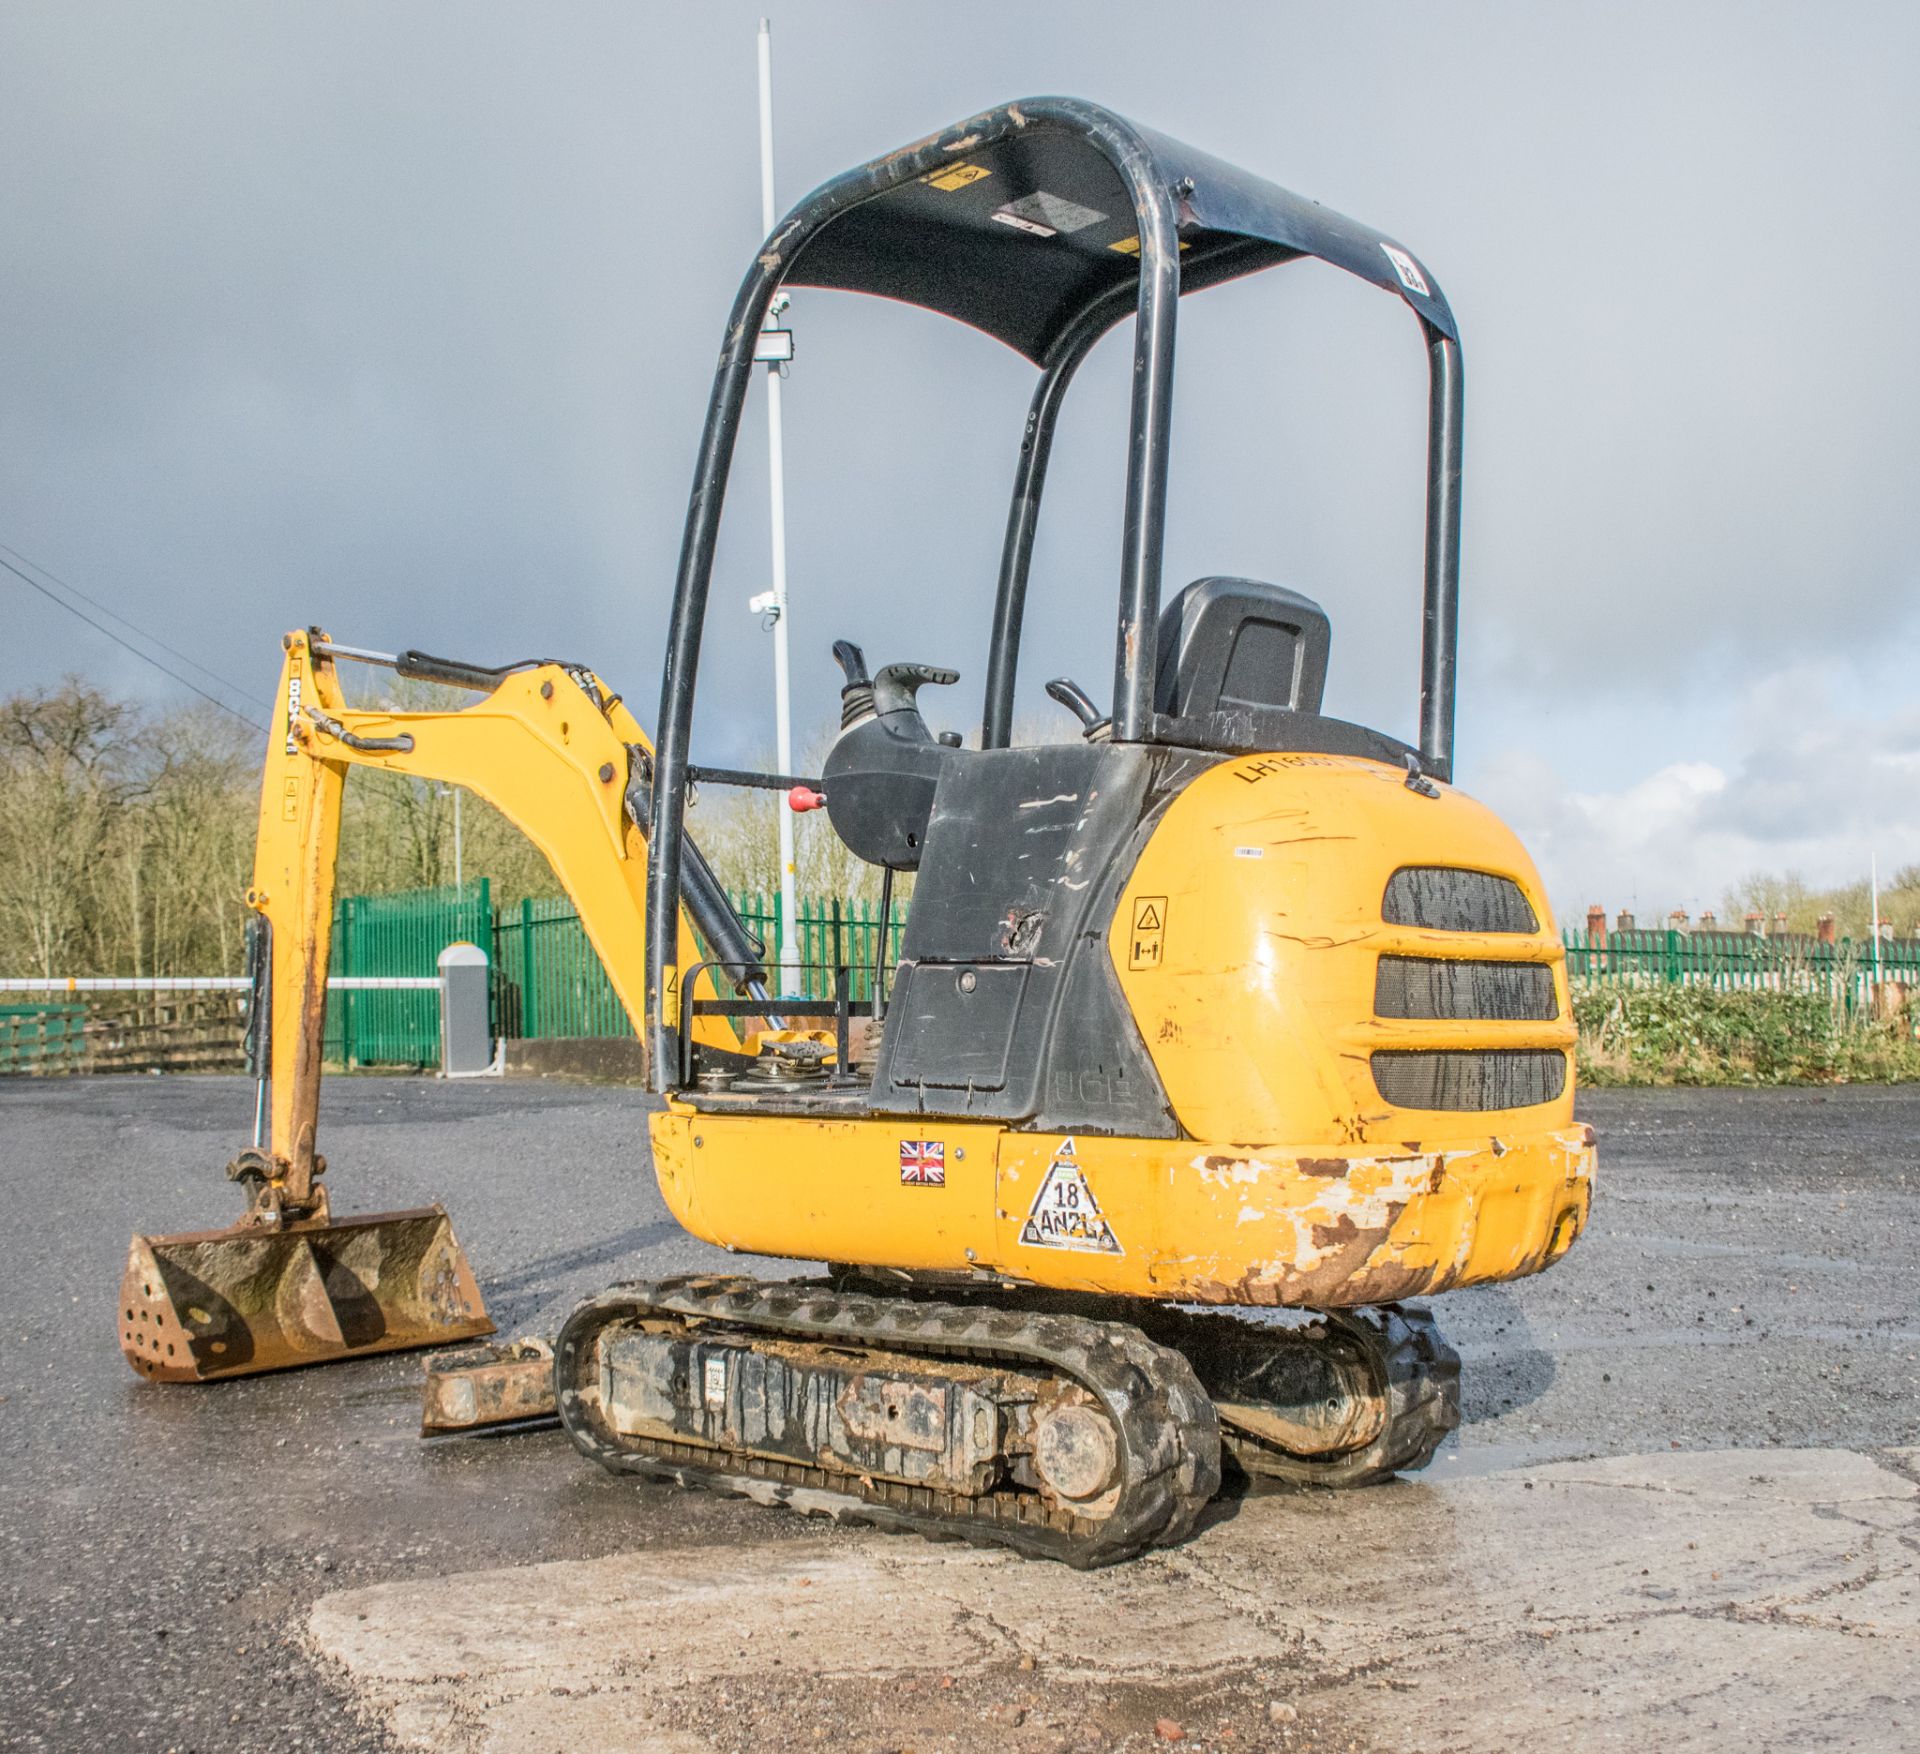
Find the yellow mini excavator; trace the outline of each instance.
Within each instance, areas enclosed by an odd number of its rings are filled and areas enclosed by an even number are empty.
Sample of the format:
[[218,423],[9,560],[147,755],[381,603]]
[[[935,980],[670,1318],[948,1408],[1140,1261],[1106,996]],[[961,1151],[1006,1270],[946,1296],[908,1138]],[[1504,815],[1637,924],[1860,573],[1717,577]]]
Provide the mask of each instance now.
[[[1462,397],[1457,327],[1430,270],[1400,243],[1087,102],[1046,97],[1001,107],[846,173],[807,197],[762,244],[729,315],[697,464],[668,635],[655,741],[591,670],[553,661],[488,668],[290,634],[264,786],[256,880],[254,1048],[268,1101],[232,1170],[250,1203],[234,1230],[135,1241],[119,1314],[129,1359],[155,1380],[204,1379],[487,1333],[476,1282],[439,1209],[350,1220],[329,1213],[316,1137],[328,927],[342,784],[353,765],[450,780],[489,798],[541,848],[566,888],[648,1051],[653,1161],[664,1200],[689,1232],[730,1249],[832,1264],[826,1278],[780,1283],[709,1277],[618,1285],[575,1310],[554,1342],[549,1393],[576,1446],[609,1469],[1091,1565],[1183,1539],[1227,1472],[1339,1487],[1424,1465],[1457,1419],[1458,1360],[1407,1298],[1539,1272],[1569,1249],[1588,1217],[1593,1135],[1574,1121],[1564,963],[1536,872],[1510,831],[1451,784]],[[758,337],[783,283],[880,294],[952,316],[1005,342],[1040,369],[1016,459],[977,748],[929,729],[917,697],[958,677],[929,663],[868,664],[843,640],[842,728],[817,777],[699,767],[688,748],[717,528]],[[1405,303],[1421,326],[1431,386],[1418,744],[1323,714],[1330,621],[1311,599],[1269,582],[1207,576],[1163,598],[1160,564],[1178,295],[1305,257],[1332,263]],[[1059,405],[1088,350],[1132,316],[1134,363],[1111,707],[1064,678],[1046,685],[1081,734],[1056,746],[1009,746],[1035,521]],[[694,783],[781,790],[884,873],[917,873],[902,936],[868,1001],[845,965],[817,971],[813,999],[768,990],[768,965],[685,828]],[[476,692],[460,712],[356,712],[337,685],[342,661],[372,662]]]

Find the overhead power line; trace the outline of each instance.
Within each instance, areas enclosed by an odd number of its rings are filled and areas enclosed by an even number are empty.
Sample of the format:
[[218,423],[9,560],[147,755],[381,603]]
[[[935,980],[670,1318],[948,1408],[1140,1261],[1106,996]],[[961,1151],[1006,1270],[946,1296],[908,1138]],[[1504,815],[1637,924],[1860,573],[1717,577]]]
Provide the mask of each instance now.
[[[146,663],[161,671],[205,701],[252,728],[262,731],[267,729],[264,723],[236,709],[198,685],[190,678],[137,646],[110,627],[59,595],[20,566],[5,558],[5,553],[18,555],[18,551],[0,543],[0,566],[51,602],[65,610]],[[243,698],[248,698],[244,691],[214,674],[111,610],[94,603],[102,613],[113,617],[161,649],[171,652]],[[58,580],[67,589],[91,604],[94,600]],[[47,571],[20,554],[20,559],[42,572]],[[47,572],[48,579],[56,576]]]
[[46,580],[127,628],[144,640],[184,662],[210,680],[241,698],[264,706],[269,704],[266,700],[213,671],[190,654],[171,645],[41,563],[6,543],[0,541],[0,554],[7,554]]

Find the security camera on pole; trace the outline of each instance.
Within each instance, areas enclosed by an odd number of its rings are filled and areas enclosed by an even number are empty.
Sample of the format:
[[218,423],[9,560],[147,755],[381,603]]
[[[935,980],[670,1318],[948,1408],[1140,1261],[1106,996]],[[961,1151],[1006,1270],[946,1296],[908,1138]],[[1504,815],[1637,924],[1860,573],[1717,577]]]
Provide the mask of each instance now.
[[[791,301],[783,291],[772,300],[754,358],[767,366],[772,589],[751,599],[749,606],[772,630],[774,642],[777,766],[782,775],[793,772],[790,699],[781,388],[793,351],[793,334],[778,323]],[[790,994],[799,991],[797,897],[793,818],[785,807],[778,809],[780,880],[779,937],[779,991]],[[758,39],[760,155],[763,236],[771,233],[778,217],[775,205],[773,171],[770,22],[761,18]]]

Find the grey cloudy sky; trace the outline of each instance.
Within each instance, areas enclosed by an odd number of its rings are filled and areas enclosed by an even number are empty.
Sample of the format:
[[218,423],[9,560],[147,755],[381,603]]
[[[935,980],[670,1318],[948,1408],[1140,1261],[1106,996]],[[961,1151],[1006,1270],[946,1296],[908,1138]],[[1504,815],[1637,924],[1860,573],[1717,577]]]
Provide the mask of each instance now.
[[[1459,777],[1528,836],[1560,906],[1709,904],[1750,869],[1796,867],[1821,880],[1920,857],[1920,715],[1908,652],[1916,628],[1920,105],[1920,13],[1910,7],[829,4],[774,4],[781,196],[998,101],[1046,90],[1089,96],[1402,237],[1436,270],[1461,321],[1469,385]],[[10,3],[0,15],[0,538],[264,698],[284,628],[319,621],[348,642],[473,656],[577,655],[653,714],[661,637],[700,418],[726,307],[758,239],[753,28],[763,5]],[[1301,264],[1206,294],[1183,308],[1167,588],[1208,571],[1272,578],[1321,598],[1335,622],[1328,709],[1410,734],[1416,673],[1425,364],[1405,309],[1334,270]],[[965,671],[942,722],[976,725],[993,570],[1031,368],[995,343],[927,313],[803,291],[787,402],[796,689],[803,728],[833,712],[832,638]],[[1051,714],[1039,683],[1064,670],[1104,697],[1110,676],[1128,344],[1122,333],[1097,353],[1064,419],[1038,551],[1022,713]],[[771,747],[770,643],[744,605],[767,582],[763,415],[755,399],[723,534],[697,748],[717,760]],[[173,686],[1,574],[0,690],[85,674],[160,700]]]

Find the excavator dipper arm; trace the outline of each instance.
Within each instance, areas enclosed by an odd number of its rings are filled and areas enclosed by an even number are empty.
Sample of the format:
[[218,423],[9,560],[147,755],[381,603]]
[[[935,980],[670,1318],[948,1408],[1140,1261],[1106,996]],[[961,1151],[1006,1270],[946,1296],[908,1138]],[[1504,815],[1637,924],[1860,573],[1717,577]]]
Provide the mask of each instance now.
[[[331,1214],[317,1141],[330,938],[345,779],[356,765],[463,786],[494,805],[542,851],[565,890],[637,1030],[642,1014],[650,744],[630,713],[589,670],[550,662],[451,678],[484,694],[463,710],[363,711],[347,705],[326,635],[310,629],[286,635],[275,722],[266,750],[253,880],[245,899],[259,919],[254,1036],[265,1096],[254,1142],[228,1168],[248,1192],[248,1212],[231,1230],[134,1239],[122,1300],[122,1347],[141,1374],[164,1380],[198,1380],[470,1337],[493,1331],[472,1273],[440,1207],[336,1221]],[[758,949],[729,911],[701,924],[707,943],[741,986],[759,978]],[[678,970],[698,973],[704,996],[723,997],[686,913],[681,916]],[[730,1023],[701,1014],[694,1025],[708,1046],[739,1048]],[[689,885],[689,907],[726,911],[723,891],[708,878]]]

